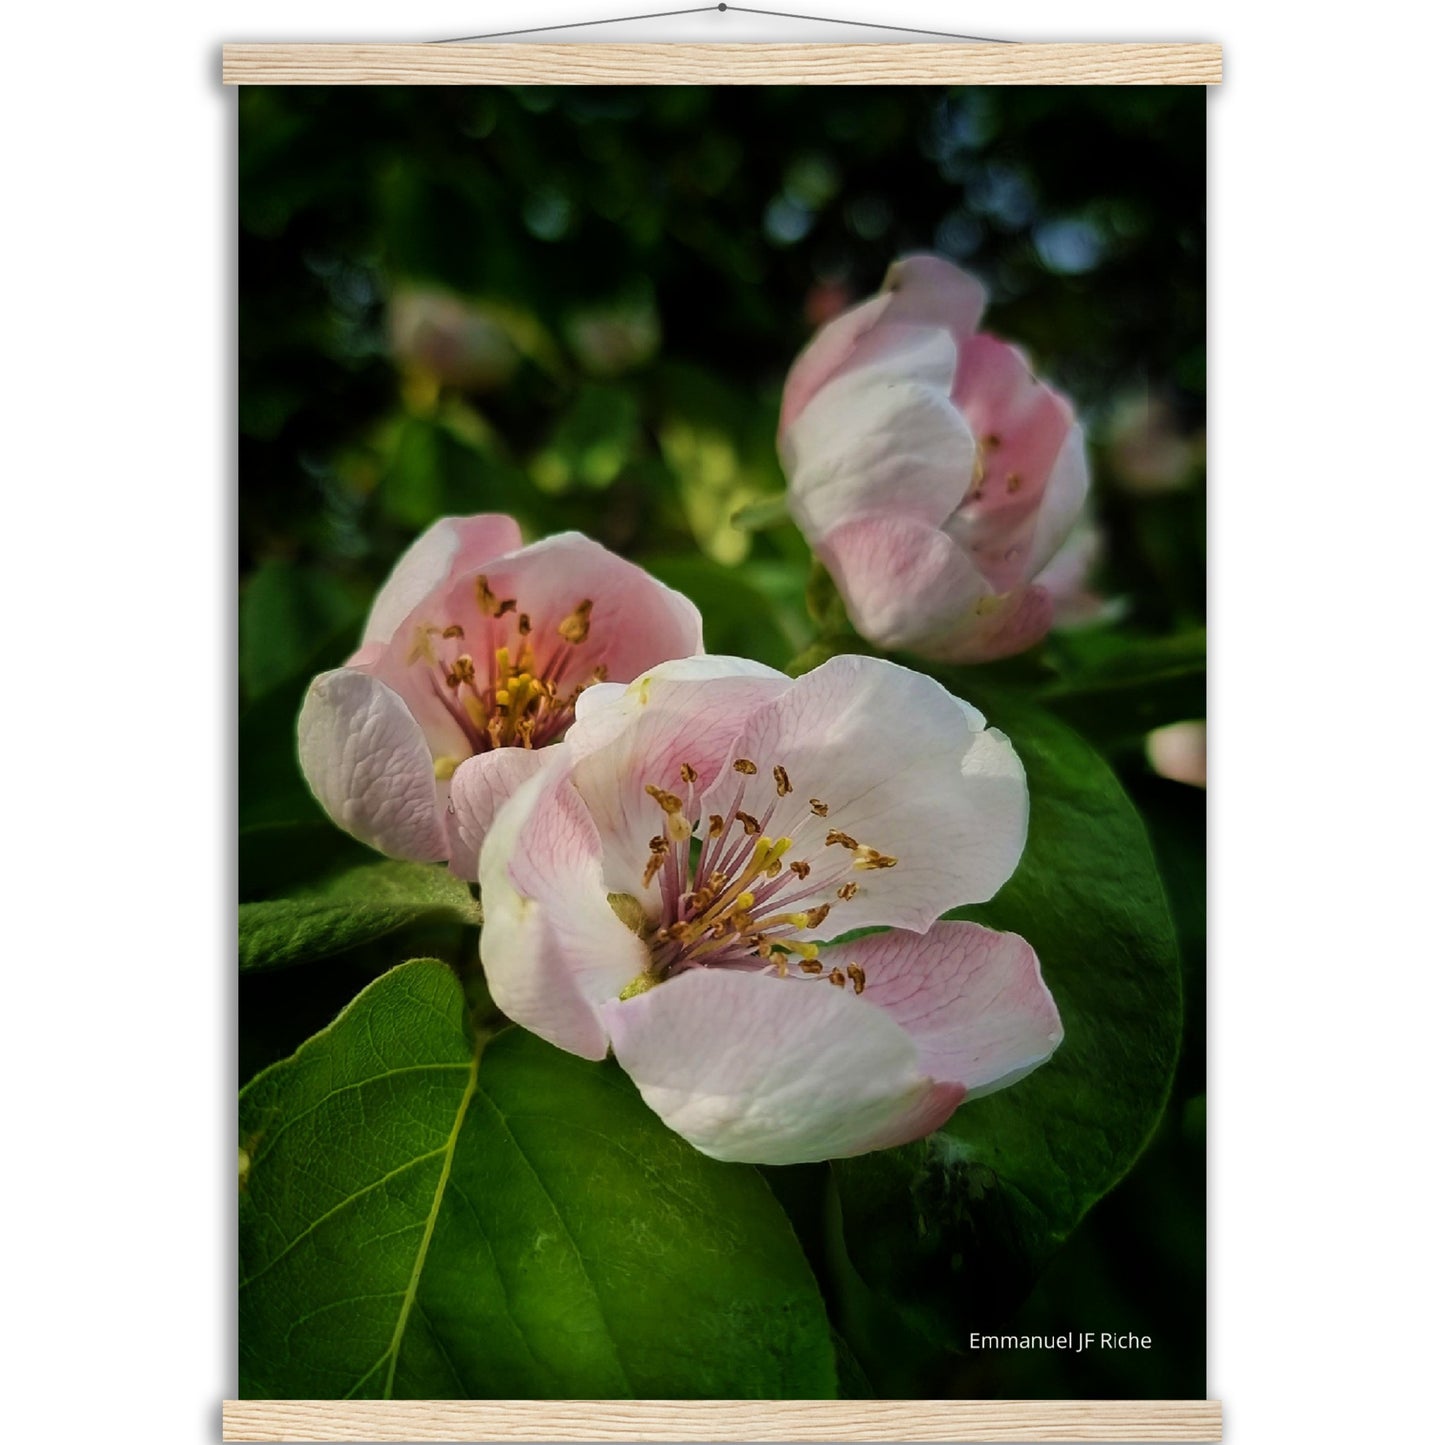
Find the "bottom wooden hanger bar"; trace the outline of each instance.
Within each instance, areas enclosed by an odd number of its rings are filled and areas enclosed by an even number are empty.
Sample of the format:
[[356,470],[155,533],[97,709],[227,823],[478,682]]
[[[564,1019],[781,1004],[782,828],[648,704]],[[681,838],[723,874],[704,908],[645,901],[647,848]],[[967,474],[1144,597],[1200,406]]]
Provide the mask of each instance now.
[[1084,1442],[1220,1441],[1223,1426],[1219,1401],[719,1401],[545,1402],[531,1401],[242,1401],[224,1402],[223,1440],[262,1442],[354,1441],[405,1442],[577,1441],[774,1442]]

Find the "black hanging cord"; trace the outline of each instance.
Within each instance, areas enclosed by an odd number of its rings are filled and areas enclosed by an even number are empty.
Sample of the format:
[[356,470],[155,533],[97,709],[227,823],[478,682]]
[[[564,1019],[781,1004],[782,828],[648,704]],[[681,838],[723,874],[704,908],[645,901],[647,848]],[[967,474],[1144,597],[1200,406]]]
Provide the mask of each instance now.
[[710,5],[636,15],[617,16],[588,21],[530,27],[502,32],[450,38],[432,43],[443,44],[464,43],[608,24],[618,24],[684,15],[734,10],[739,13],[798,20],[813,23],[842,25],[990,44],[1010,44],[1016,42],[994,38],[952,33],[913,27],[790,13],[720,3]]

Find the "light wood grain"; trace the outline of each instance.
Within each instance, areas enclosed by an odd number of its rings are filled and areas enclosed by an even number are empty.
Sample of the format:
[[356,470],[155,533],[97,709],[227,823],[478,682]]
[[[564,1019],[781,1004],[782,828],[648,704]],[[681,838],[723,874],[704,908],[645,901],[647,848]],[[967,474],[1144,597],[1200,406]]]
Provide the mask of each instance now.
[[1222,78],[1222,51],[1217,44],[1160,43],[892,44],[330,44],[226,44],[221,73],[226,84],[326,85],[375,84],[529,84],[1108,84],[1213,84]]
[[350,1441],[761,1442],[947,1442],[1220,1441],[1223,1425],[1218,1401],[828,1401],[741,1402],[725,1401],[542,1402],[259,1401],[226,1401],[223,1414],[223,1440],[256,1442]]

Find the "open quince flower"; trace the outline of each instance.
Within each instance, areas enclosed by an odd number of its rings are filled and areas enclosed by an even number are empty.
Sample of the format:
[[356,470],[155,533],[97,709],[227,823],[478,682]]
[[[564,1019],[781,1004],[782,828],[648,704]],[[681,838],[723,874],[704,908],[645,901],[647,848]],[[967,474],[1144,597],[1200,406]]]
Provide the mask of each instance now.
[[657,661],[696,654],[702,647],[701,619],[693,603],[579,533],[562,533],[526,547],[511,517],[485,515],[438,520],[403,555],[375,600],[359,650],[344,667],[319,675],[310,685],[298,722],[300,764],[310,786],[330,818],[352,835],[389,856],[420,861],[450,859],[453,872],[475,879],[478,849],[499,803],[546,760],[547,746],[565,735],[584,690],[602,679],[630,680]]
[[[1009,1084],[1047,1059],[1063,1037],[1058,1014],[1027,942],[971,923],[937,921],[948,907],[988,899],[1014,870],[1025,840],[1028,801],[1023,771],[1009,741],[932,680],[881,659],[837,656],[796,681],[743,659],[704,657],[657,666],[628,687],[605,685],[585,694],[567,744],[503,806],[481,852],[482,956],[493,1000],[514,1019],[564,1049],[597,1060],[611,1048],[652,1109],[701,1151],[718,1159],[780,1164],[844,1156],[905,1142],[940,1126],[962,1100]],[[822,941],[868,926],[889,930],[831,945]]]
[[895,262],[881,293],[831,321],[798,358],[785,383],[778,440],[792,515],[839,588],[853,624],[869,641],[946,661],[978,662],[1022,651],[1046,635],[1053,616],[1053,594],[1040,574],[1065,541],[1081,512],[1089,484],[1083,437],[1067,400],[1033,377],[1020,351],[975,329],[987,299],[979,282],[938,257],[918,255]]

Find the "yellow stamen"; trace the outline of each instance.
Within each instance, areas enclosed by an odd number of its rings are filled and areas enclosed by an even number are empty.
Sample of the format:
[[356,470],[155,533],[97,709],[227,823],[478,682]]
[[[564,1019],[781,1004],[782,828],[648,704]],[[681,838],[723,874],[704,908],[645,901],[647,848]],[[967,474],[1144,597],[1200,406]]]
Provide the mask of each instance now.
[[856,868],[868,870],[890,868],[896,866],[898,861],[896,857],[884,854],[875,849],[865,846],[861,846],[856,849],[854,864]]

